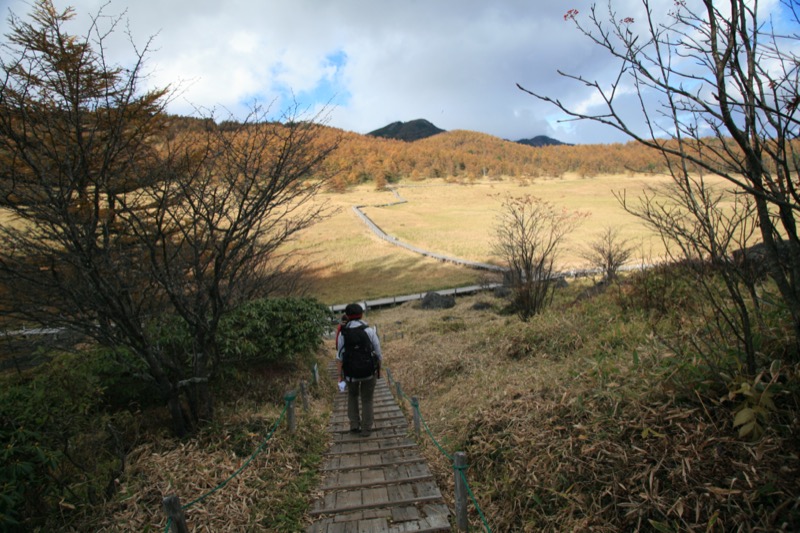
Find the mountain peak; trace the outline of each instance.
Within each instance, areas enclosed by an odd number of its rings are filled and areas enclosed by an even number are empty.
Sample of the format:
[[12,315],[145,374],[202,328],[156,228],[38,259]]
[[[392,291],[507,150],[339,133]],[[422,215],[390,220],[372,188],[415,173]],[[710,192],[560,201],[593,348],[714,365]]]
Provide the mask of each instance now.
[[532,138],[526,139],[521,139],[514,142],[521,144],[536,147],[559,145],[571,146],[570,144],[562,142],[544,135],[539,135]]
[[417,119],[406,122],[397,121],[381,128],[368,133],[367,135],[378,137],[408,141],[414,141],[435,135],[444,131],[425,119]]

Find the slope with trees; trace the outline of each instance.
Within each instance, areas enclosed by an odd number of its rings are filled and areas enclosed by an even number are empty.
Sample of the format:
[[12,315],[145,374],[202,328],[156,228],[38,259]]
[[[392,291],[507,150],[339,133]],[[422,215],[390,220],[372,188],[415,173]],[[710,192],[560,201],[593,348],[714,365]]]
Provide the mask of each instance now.
[[[164,108],[171,95],[168,89],[140,91],[147,45],[137,53],[137,62],[125,68],[107,64],[103,46],[109,30],[99,27],[101,17],[95,17],[90,33],[83,39],[66,33],[63,26],[75,15],[71,10],[58,11],[50,0],[42,0],[34,5],[30,23],[12,16],[10,38],[3,54],[0,111],[0,202],[20,223],[0,227],[0,280],[10,297],[5,307],[6,316],[79,331],[105,345],[125,348],[143,362],[163,401],[169,406],[174,429],[179,436],[214,414],[208,382],[221,365],[218,331],[225,313],[254,297],[265,297],[293,282],[277,249],[300,230],[320,219],[324,213],[308,201],[325,182],[320,165],[336,145],[335,137],[320,143],[318,123],[301,120],[290,111],[279,121],[269,120],[265,110],[254,109],[249,119],[231,131],[202,120],[194,132],[173,136]],[[180,346],[163,342],[164,337],[181,333],[191,341]]]
[[338,136],[341,140],[338,152],[326,161],[325,169],[333,176],[330,186],[335,190],[342,190],[354,184],[372,182],[378,189],[402,179],[418,180],[431,178],[448,180],[499,179],[519,179],[558,178],[568,174],[590,177],[606,174],[641,172],[666,172],[668,168],[659,152],[640,146],[636,143],[601,145],[566,145],[533,147],[477,132],[462,130],[449,131],[412,142],[378,138],[328,128],[325,135]]

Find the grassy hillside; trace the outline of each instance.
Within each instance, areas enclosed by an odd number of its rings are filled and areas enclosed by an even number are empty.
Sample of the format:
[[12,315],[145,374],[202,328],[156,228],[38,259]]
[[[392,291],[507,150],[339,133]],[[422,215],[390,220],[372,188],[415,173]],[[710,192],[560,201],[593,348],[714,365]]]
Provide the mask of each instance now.
[[[447,499],[453,495],[453,466],[441,450],[467,453],[469,484],[492,531],[714,532],[733,531],[797,531],[800,527],[798,507],[800,376],[797,365],[767,363],[786,354],[786,319],[780,312],[766,314],[761,345],[762,373],[755,378],[738,372],[735,344],[720,345],[713,357],[700,357],[693,347],[704,340],[708,311],[676,271],[660,270],[655,276],[634,274],[601,292],[589,291],[591,280],[577,281],[558,291],[553,306],[526,323],[505,312],[506,301],[489,292],[459,299],[451,310],[421,310],[415,303],[367,313],[367,321],[380,327],[385,363],[407,396],[418,396],[423,417],[438,446],[425,433],[421,446]],[[285,387],[308,377],[303,370],[227,369],[216,421],[184,441],[166,436],[138,413],[125,427],[139,442],[127,453],[125,470],[118,475],[113,497],[106,503],[65,511],[59,531],[163,530],[162,497],[173,492],[192,505],[187,516],[191,527],[219,531],[304,531],[317,480],[317,467],[326,448],[325,429],[335,388],[323,373],[322,387],[313,389],[310,414],[300,413],[300,432],[290,436],[283,426],[264,444],[268,430],[279,419]],[[743,407],[763,405],[758,434],[742,434],[736,420]],[[329,340],[318,356],[323,368],[333,351]],[[470,505],[473,530],[483,530],[475,508]],[[773,289],[764,285],[765,298]]]
[[445,180],[453,177],[464,179],[515,177],[523,178],[560,177],[573,173],[585,177],[607,174],[624,174],[632,170],[648,172],[667,171],[662,155],[635,142],[621,144],[531,147],[482,133],[464,130],[449,131],[412,142],[380,138],[329,128],[321,133],[327,137],[335,137],[340,140],[339,148],[333,156],[326,161],[325,167],[334,177],[332,187],[338,190],[366,181],[382,186],[408,177],[413,180],[433,178]]
[[[800,475],[800,374],[786,315],[769,283],[759,284],[758,376],[747,376],[742,369],[739,346],[715,315],[678,270],[657,269],[593,293],[588,279],[557,291],[554,306],[525,323],[505,310],[508,302],[489,293],[461,299],[451,310],[423,311],[414,304],[369,313],[368,320],[381,328],[387,365],[408,396],[419,396],[421,411],[434,436],[449,454],[459,450],[467,453],[471,487],[493,531],[800,531],[797,480]],[[80,372],[79,354],[47,369],[49,386],[31,387],[31,394],[86,398],[87,405],[62,405],[89,428],[70,452],[84,461],[112,442],[120,455],[104,455],[97,473],[86,470],[86,503],[77,508],[62,499],[58,509],[47,509],[62,531],[160,530],[165,525],[160,498],[174,492],[187,502],[206,494],[235,473],[262,444],[267,430],[279,419],[286,386],[308,378],[307,367],[233,366],[222,369],[214,385],[220,389],[217,419],[184,441],[165,436],[162,406],[141,404],[104,417],[101,391],[105,366]],[[493,261],[490,242],[495,216],[503,195],[536,194],[566,209],[588,212],[586,222],[572,235],[560,267],[584,266],[576,252],[605,226],[619,227],[622,237],[640,244],[639,262],[661,255],[658,241],[620,208],[612,192],[627,190],[629,197],[662,179],[656,176],[611,175],[587,179],[575,177],[497,181],[400,182],[398,190],[408,204],[363,208],[388,234],[433,251],[480,261]],[[331,216],[283,250],[310,267],[309,292],[328,304],[477,283],[485,274],[420,257],[374,237],[352,211],[352,205],[374,206],[398,201],[394,194],[366,183],[342,193],[326,193],[315,199],[331,209]],[[325,428],[334,386],[324,381],[296,437],[280,431],[240,476],[192,509],[191,527],[251,531],[302,531],[326,438]],[[446,495],[452,495],[452,465],[426,437],[423,448]],[[333,353],[329,345],[318,355],[323,366]],[[33,434],[19,453],[37,449]],[[107,501],[93,487],[106,487]],[[472,525],[481,527],[473,509]],[[42,464],[42,475],[54,473]]]
[[[383,327],[385,362],[408,396],[418,396],[421,412],[436,439],[449,454],[464,450],[469,465],[468,480],[493,531],[797,531],[800,527],[797,480],[800,473],[798,435],[798,367],[776,364],[754,380],[738,374],[736,360],[722,347],[714,360],[703,359],[690,347],[703,339],[705,315],[701,304],[677,279],[665,314],[644,297],[648,278],[637,275],[593,298],[580,297],[588,283],[576,283],[558,293],[556,305],[526,324],[501,312],[505,302],[488,294],[460,299],[452,310],[424,311],[412,305],[371,313],[368,320]],[[740,437],[736,417],[742,408],[768,399],[771,403],[762,422],[764,434],[755,439]],[[445,493],[452,495],[452,465],[427,436],[424,448]],[[779,343],[763,345],[764,362],[780,355]],[[779,318],[767,325],[778,340],[784,324]],[[476,530],[482,530],[473,508],[471,521]]]

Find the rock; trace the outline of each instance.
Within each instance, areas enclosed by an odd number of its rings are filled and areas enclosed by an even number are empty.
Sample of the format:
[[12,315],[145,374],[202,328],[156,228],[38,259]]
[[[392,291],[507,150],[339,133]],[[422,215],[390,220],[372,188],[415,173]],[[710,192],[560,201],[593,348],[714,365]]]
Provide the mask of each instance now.
[[435,292],[430,292],[426,294],[421,303],[421,309],[448,309],[455,306],[455,298],[450,295],[441,295]]
[[493,289],[493,293],[496,298],[504,298],[508,297],[511,293],[511,291],[509,287],[505,286],[501,286]]

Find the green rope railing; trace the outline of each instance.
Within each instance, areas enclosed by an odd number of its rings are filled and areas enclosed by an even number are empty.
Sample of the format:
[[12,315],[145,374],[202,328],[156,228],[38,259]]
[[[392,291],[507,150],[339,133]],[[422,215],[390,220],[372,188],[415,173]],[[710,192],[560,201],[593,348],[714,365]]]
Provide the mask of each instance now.
[[455,458],[444,449],[436,439],[432,433],[419,408],[419,402],[412,398],[408,397],[396,381],[393,380],[391,373],[387,367],[386,373],[389,383],[394,384],[401,400],[407,400],[410,404],[418,417],[427,434],[438,449],[453,465],[453,469],[460,475],[469,496],[476,510],[487,533],[491,533],[491,529],[481,508],[480,507],[474,494],[468,483],[465,473],[468,465],[458,466],[455,463]]
[[454,464],[454,469],[459,473],[469,496],[478,513],[484,527],[487,533],[491,533],[491,529],[485,516],[481,508],[478,503],[476,498],[468,482],[465,473],[466,468],[467,470],[467,464],[462,467],[456,467]]
[[412,407],[416,412],[426,432],[432,441],[442,454],[446,457],[452,462],[454,461],[454,457],[450,454],[448,454],[436,439],[430,429],[426,421],[422,415],[419,408],[419,404],[417,400],[417,402],[412,402]]
[[[205,494],[186,504],[181,506],[182,510],[187,510],[194,505],[201,502],[211,495],[221,489],[240,474],[264,449],[281,423],[291,404],[296,398],[296,393],[294,391],[287,393],[284,397],[284,408],[276,421],[265,438],[262,442],[245,462],[232,474],[226,479]],[[171,526],[171,518],[168,518],[164,533],[168,533]]]

